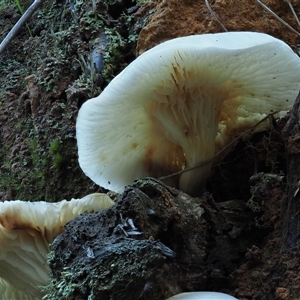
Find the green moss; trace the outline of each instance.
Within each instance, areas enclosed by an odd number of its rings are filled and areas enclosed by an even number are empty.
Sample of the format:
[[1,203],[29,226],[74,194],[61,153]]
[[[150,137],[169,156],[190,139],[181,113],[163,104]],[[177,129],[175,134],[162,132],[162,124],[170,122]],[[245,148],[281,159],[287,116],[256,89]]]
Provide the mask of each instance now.
[[[51,279],[49,285],[44,288],[46,295],[43,299],[50,300],[55,300],[59,299],[70,300],[84,300],[88,299],[92,300],[103,299],[111,300],[114,299],[125,300],[140,299],[143,292],[143,287],[149,278],[155,278],[160,272],[159,268],[164,261],[164,257],[159,249],[154,246],[155,242],[145,240],[139,241],[133,240],[110,245],[101,249],[101,255],[98,255],[96,260],[92,261],[80,256],[81,263],[71,267],[64,267],[62,272],[59,272],[59,278],[54,277],[50,274]],[[48,264],[65,259],[62,257],[55,257],[55,253],[52,251],[48,257]],[[67,266],[67,262],[63,261],[62,264]]]
[[[2,126],[9,128],[4,136],[0,130],[0,162],[1,166],[0,189],[2,197],[14,199],[57,201],[66,198],[81,197],[83,193],[100,191],[83,173],[78,165],[75,135],[75,122],[80,104],[89,98],[99,95],[104,87],[134,58],[134,50],[139,29],[136,29],[134,15],[128,15],[127,9],[135,5],[137,1],[106,0],[101,2],[77,0],[72,2],[58,1],[46,1],[28,22],[33,37],[29,37],[25,27],[0,58],[0,100],[3,122]],[[0,0],[0,24],[4,28],[0,33],[0,39],[3,39],[19,18],[13,13],[18,11],[13,0],[4,1]],[[32,95],[25,78],[32,74],[36,79],[34,89],[38,91],[37,97],[39,102],[35,115],[32,114]],[[96,70],[92,56],[93,51],[96,47],[100,47],[103,58],[102,68]],[[24,11],[32,2],[27,0],[21,4]],[[104,43],[98,36],[105,33],[107,39]],[[12,15],[3,22],[5,15]]]

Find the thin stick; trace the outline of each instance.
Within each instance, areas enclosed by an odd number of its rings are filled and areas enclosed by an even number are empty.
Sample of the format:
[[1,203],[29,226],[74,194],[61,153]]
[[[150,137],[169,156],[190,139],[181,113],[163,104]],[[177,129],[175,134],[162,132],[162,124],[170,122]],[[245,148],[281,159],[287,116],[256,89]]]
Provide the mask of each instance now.
[[292,27],[277,15],[270,9],[264,4],[259,0],[256,0],[257,2],[258,3],[273,16],[279,21],[287,27],[292,31],[298,35],[300,36],[300,33],[298,32]]
[[19,31],[30,18],[33,14],[41,5],[45,0],[35,0],[34,2],[26,11],[21,17],[8,34],[4,39],[0,45],[0,54],[5,50],[8,45],[15,37]]
[[227,32],[228,31],[225,26],[220,22],[222,21],[219,21],[216,15],[210,6],[208,0],[205,0],[206,5],[210,13],[214,19],[214,20],[218,22],[225,32]]
[[238,137],[236,138],[226,146],[217,153],[210,159],[204,162],[197,164],[196,165],[177,172],[169,175],[158,178],[159,180],[163,180],[168,178],[173,177],[197,168],[207,164],[211,162],[218,156],[231,146],[240,139],[245,136],[250,132],[252,131],[258,126],[266,120],[271,116],[277,113],[279,111],[269,114],[257,123],[252,127]]
[[295,12],[293,7],[290,1],[291,0],[286,0],[286,1],[288,4],[297,22],[299,27],[300,27],[300,22],[298,18],[296,13]]

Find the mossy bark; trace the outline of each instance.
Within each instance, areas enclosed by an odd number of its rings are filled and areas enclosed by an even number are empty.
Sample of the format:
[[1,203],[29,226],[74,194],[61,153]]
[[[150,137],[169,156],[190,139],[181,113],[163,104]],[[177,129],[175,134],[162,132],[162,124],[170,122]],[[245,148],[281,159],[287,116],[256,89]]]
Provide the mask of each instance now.
[[53,242],[50,263],[52,281],[48,288],[48,299],[165,299],[172,295],[183,291],[224,289],[229,288],[231,279],[228,275],[234,270],[236,262],[240,260],[256,238],[265,234],[255,226],[253,217],[242,201],[229,201],[222,203],[215,203],[211,195],[207,193],[201,198],[193,198],[177,190],[168,187],[159,181],[151,178],[146,178],[135,181],[132,185],[127,187],[114,206],[106,210],[91,214],[84,214],[67,224],[65,232]]

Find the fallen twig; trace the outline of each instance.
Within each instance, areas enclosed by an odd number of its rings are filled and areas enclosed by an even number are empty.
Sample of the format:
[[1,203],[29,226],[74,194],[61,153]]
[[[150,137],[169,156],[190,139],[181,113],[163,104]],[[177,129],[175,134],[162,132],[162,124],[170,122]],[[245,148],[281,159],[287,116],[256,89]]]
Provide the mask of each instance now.
[[19,31],[30,18],[33,14],[41,5],[45,0],[35,0],[34,2],[26,11],[21,17],[8,34],[4,39],[0,45],[0,54],[4,51],[11,41],[12,41]]
[[[257,0],[255,1],[259,4],[273,16],[284,25],[299,36],[300,36],[300,33],[297,31],[282,19],[270,9],[263,3],[259,0]],[[292,10],[293,12],[293,9]]]
[[290,1],[291,0],[286,0],[286,1],[288,4],[294,16],[294,17],[296,20],[300,28],[300,22],[294,9]]
[[209,1],[207,0],[205,0],[206,5],[210,13],[216,22],[218,22],[225,32],[227,32],[228,31],[225,26],[221,23],[212,9],[209,4]]

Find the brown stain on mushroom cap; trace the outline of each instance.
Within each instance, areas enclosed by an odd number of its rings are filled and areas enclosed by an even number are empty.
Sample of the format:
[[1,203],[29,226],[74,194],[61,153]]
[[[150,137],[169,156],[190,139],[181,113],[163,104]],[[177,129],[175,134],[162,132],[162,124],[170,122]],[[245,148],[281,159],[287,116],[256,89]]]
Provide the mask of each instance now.
[[[163,143],[156,143],[161,138],[156,139],[154,134],[152,143],[145,149],[145,155],[142,163],[144,167],[153,177],[157,178],[177,172],[180,170],[184,169],[185,163],[186,163],[185,158],[182,147],[176,144],[172,144],[167,140]],[[174,176],[173,178],[163,181],[173,187],[179,188],[179,176]],[[166,150],[164,155],[160,155],[162,147]]]
[[[211,68],[207,68],[200,70],[194,67],[194,63],[187,65],[178,61],[184,59],[178,51],[178,57],[173,59],[177,62],[172,64],[169,75],[165,77],[162,84],[156,90],[156,98],[147,106],[146,111],[152,125],[151,141],[146,149],[143,164],[149,174],[157,178],[181,171],[187,167],[191,167],[206,160],[211,159],[214,154],[214,148],[211,148],[214,143],[217,134],[219,121],[222,114],[222,102],[234,95],[237,88],[242,89],[243,84],[237,80],[231,81],[226,78],[222,78],[220,85],[219,75],[215,76]],[[206,173],[207,165],[199,173],[199,167],[195,172],[201,176],[204,183],[207,178],[201,172]],[[180,177],[178,174],[169,185],[178,187]],[[240,98],[235,96],[235,102],[230,103],[232,107],[238,107]],[[233,115],[229,117],[233,120],[237,115]],[[212,128],[207,133],[207,127]]]
[[[154,135],[164,135],[169,142],[177,146],[176,155],[181,152],[180,164],[177,164],[177,171],[182,170],[186,165],[191,166],[184,158],[186,154],[183,149],[186,144],[190,143],[190,149],[195,148],[200,149],[204,157],[208,152],[211,156],[211,149],[206,139],[214,139],[217,132],[218,125],[220,118],[225,124],[228,119],[233,121],[237,118],[236,111],[242,99],[239,95],[243,89],[244,84],[240,81],[236,80],[230,80],[225,77],[221,80],[219,74],[214,74],[213,68],[206,68],[202,70],[196,69],[193,65],[189,67],[178,63],[176,66],[172,65],[173,72],[170,72],[169,78],[164,79],[162,85],[157,88],[157,97],[145,108],[153,126]],[[205,134],[207,127],[211,128],[215,127],[215,132],[211,138]],[[230,111],[226,110],[222,104],[230,99]],[[200,148],[194,146],[200,143]],[[212,158],[207,156],[205,159]],[[153,148],[150,152],[152,154]]]
[[36,226],[34,225],[30,222],[25,222],[24,220],[20,220],[19,216],[18,215],[14,213],[7,212],[0,215],[0,223],[2,226],[3,227],[8,230],[17,230],[32,229],[36,229]]
[[[25,221],[19,214],[20,213],[12,212],[8,212],[0,214],[0,223],[2,227],[9,231],[12,230],[23,230],[21,231],[33,230],[37,232],[40,232],[44,237],[50,236],[53,229],[51,228],[47,228],[46,224],[43,228],[40,228],[38,222],[34,222],[34,220],[29,221]],[[61,227],[56,229],[58,235],[59,234],[63,232],[63,226],[59,226]]]
[[133,150],[137,148],[138,146],[138,144],[134,142],[135,143],[131,143],[133,144],[131,145]]

